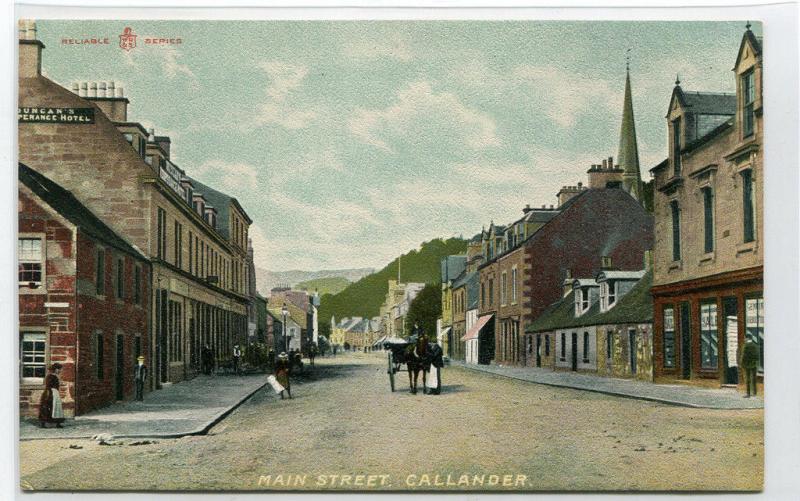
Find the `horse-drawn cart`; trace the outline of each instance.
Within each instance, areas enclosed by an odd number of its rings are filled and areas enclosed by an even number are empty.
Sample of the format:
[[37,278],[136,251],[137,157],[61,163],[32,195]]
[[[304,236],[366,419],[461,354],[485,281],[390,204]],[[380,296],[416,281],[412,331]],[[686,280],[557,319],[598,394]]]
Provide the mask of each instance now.
[[427,386],[427,375],[433,366],[437,368],[437,387],[438,389],[438,368],[443,367],[442,352],[441,347],[434,343],[424,343],[418,340],[414,335],[407,339],[393,338],[387,338],[382,345],[387,352],[387,372],[389,376],[390,388],[393,393],[396,388],[395,374],[402,370],[404,364],[409,376],[409,385],[412,393],[416,393],[418,374],[423,371],[423,384]]

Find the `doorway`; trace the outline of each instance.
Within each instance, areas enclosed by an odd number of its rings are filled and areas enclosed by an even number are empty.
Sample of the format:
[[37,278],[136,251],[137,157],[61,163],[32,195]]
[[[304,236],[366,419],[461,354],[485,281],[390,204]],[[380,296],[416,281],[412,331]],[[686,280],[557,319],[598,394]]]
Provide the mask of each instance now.
[[684,379],[690,379],[691,375],[691,371],[692,357],[691,353],[692,347],[691,333],[690,304],[688,301],[683,301],[680,305],[681,348],[681,377]]
[[124,399],[124,337],[123,335],[116,335],[116,350],[115,373],[115,399],[119,401]]
[[577,371],[578,365],[577,349],[578,347],[578,336],[576,332],[573,331],[571,341],[571,371]]
[[724,297],[723,302],[724,327],[722,330],[722,349],[726,356],[724,358],[724,365],[723,384],[727,384],[734,385],[738,384],[738,362],[739,344],[737,307],[738,303],[736,297]]
[[537,334],[536,339],[536,367],[541,367],[541,334]]
[[628,333],[629,349],[629,354],[631,373],[634,376],[637,372],[637,338],[635,329],[629,329]]

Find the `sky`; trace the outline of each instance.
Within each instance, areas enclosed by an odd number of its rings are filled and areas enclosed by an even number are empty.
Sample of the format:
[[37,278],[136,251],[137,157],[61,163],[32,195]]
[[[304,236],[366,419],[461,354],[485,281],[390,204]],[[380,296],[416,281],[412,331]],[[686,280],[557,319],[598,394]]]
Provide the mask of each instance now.
[[[172,160],[193,177],[237,198],[250,216],[256,266],[273,271],[380,267],[427,240],[457,236],[471,237],[493,221],[504,225],[519,218],[525,205],[555,204],[559,187],[585,182],[589,166],[617,153],[628,48],[634,108],[643,181],[650,179],[648,169],[667,157],[665,114],[677,74],[684,90],[735,92],[732,70],[746,22],[392,22],[38,21],[38,36],[45,43],[43,74],[69,88],[74,81],[114,81],[130,97],[129,118],[172,138]],[[137,47],[127,52],[118,47],[119,36],[128,25],[139,36]],[[109,38],[110,45],[62,44],[62,39]],[[181,38],[180,45],[144,45],[146,37]]]

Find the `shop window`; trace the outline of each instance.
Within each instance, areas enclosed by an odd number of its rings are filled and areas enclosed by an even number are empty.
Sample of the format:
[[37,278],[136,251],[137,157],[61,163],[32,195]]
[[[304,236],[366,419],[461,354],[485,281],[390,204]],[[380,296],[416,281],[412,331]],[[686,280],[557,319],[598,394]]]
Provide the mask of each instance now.
[[675,333],[674,310],[672,306],[664,307],[663,314],[663,353],[664,359],[663,364],[665,368],[673,368],[675,365]]
[[718,343],[717,320],[717,306],[716,302],[701,303],[700,310],[701,346],[700,345],[701,367],[704,369],[718,369]]

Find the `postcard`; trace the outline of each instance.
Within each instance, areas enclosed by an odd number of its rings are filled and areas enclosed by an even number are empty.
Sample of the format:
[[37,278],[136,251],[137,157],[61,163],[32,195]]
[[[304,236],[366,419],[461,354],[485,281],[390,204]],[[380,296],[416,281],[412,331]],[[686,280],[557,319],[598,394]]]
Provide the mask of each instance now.
[[761,491],[764,483],[765,313],[764,292],[764,38],[771,34],[758,20],[701,21],[431,20],[233,20],[61,19],[43,17],[18,20],[18,380],[20,489],[34,491],[501,491]]

